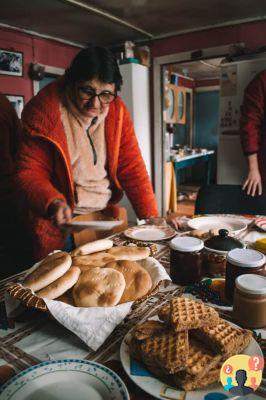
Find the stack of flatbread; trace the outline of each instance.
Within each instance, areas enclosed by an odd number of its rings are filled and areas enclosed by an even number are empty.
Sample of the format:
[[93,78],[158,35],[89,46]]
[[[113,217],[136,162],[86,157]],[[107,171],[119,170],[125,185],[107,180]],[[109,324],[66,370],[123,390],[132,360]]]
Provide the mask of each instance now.
[[166,379],[186,391],[198,389],[219,381],[220,370],[224,361],[231,356],[241,353],[250,342],[252,335],[250,331],[234,327],[219,317],[218,313],[213,308],[187,298],[179,297],[173,299],[159,311],[158,315],[161,321],[149,320],[135,327],[130,344],[130,354],[136,359],[143,362],[150,371],[162,379]]
[[61,251],[49,255],[40,263],[39,267],[29,274],[25,279],[23,285],[31,289],[39,297],[51,299],[56,299],[80,307],[108,307],[127,302],[141,299],[152,289],[152,282],[149,272],[137,262],[150,256],[150,250],[148,247],[126,246],[121,246],[113,247],[113,242],[107,239],[103,239],[83,245],[74,250],[71,254]]

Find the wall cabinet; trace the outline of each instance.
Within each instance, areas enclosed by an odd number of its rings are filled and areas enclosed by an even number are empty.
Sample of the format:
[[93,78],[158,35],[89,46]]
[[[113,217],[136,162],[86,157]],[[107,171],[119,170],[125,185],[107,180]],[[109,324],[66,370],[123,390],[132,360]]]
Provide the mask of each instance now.
[[171,84],[167,84],[165,87],[164,96],[164,112],[163,110],[164,118],[164,122],[169,123],[173,123],[186,124],[186,88],[178,86]]

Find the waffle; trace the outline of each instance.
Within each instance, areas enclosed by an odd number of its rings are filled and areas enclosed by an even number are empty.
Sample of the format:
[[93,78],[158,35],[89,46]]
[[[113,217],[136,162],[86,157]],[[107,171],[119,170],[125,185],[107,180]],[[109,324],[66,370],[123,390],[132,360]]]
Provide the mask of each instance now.
[[188,354],[188,332],[177,332],[168,330],[145,340],[141,341],[141,351],[143,362],[148,361],[149,363],[153,361],[156,364],[161,368],[165,370],[165,373],[172,374],[184,368],[185,363],[186,365]]
[[130,354],[136,359],[140,361],[142,361],[141,346],[141,342],[135,338],[133,336],[131,340],[130,339],[129,348]]
[[158,312],[158,315],[159,319],[165,322],[169,322],[170,312],[170,306],[171,305],[167,304],[166,305],[160,308]]
[[189,391],[202,388],[206,386],[219,381],[220,373],[220,369],[223,363],[219,363],[217,366],[212,369],[205,375],[200,377],[196,376],[192,376],[182,371],[182,372],[173,375],[173,379],[177,386],[186,391]]
[[199,378],[218,365],[221,360],[221,355],[216,354],[212,351],[207,348],[201,343],[194,339],[189,338],[189,348],[188,359],[185,368],[186,373],[192,376],[196,376]]
[[137,339],[138,340],[143,340],[148,338],[162,331],[167,329],[166,325],[160,321],[148,320],[136,326],[133,332],[133,337]]
[[211,307],[205,305],[204,303],[195,301],[184,297],[176,297],[171,300],[170,305],[170,314],[168,318],[169,321],[175,330],[177,332],[202,327],[208,326],[212,326],[216,325],[219,319],[219,314]]
[[231,325],[226,321],[222,319],[220,319],[218,324],[213,327],[203,327],[194,331],[192,331],[192,335],[197,338],[204,343],[211,347],[214,351],[227,357],[237,354],[245,348],[249,343],[253,334],[250,331],[236,328]]

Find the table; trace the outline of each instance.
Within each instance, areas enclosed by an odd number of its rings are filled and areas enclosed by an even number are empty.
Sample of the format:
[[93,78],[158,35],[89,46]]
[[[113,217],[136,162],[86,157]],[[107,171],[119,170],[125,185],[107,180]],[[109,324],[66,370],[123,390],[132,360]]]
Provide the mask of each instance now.
[[197,165],[201,163],[206,163],[207,165],[206,178],[206,183],[210,185],[211,177],[211,162],[213,158],[214,152],[215,151],[211,150],[204,154],[199,153],[178,158],[177,158],[173,160],[176,178],[177,184],[179,183],[179,171],[183,169]]
[[[0,382],[3,382],[16,373],[25,369],[31,366],[47,360],[67,358],[78,358],[85,359],[102,363],[109,367],[118,373],[124,381],[128,388],[130,394],[131,400],[152,400],[153,397],[145,393],[132,382],[126,375],[119,360],[119,351],[121,342],[126,333],[137,323],[150,317],[157,314],[159,308],[165,303],[174,295],[180,295],[182,292],[182,288],[172,284],[168,286],[162,287],[158,293],[150,297],[146,302],[136,305],[127,317],[113,332],[103,345],[95,352],[89,349],[80,339],[57,323],[49,318],[47,314],[36,313],[31,311],[21,315],[19,319],[15,321],[3,318],[3,306],[2,309],[2,317],[0,321]],[[155,256],[169,272],[169,249],[167,243],[157,244],[157,252]],[[12,282],[22,279],[25,273],[23,272],[0,282],[0,301],[4,299],[5,286]],[[113,238],[115,244],[120,245],[127,241],[122,233]],[[266,392],[266,381],[255,394],[265,396]],[[266,339],[266,329],[261,331],[263,335],[264,339]],[[230,314],[226,313],[226,318],[230,319]],[[266,340],[261,342],[266,346]]]

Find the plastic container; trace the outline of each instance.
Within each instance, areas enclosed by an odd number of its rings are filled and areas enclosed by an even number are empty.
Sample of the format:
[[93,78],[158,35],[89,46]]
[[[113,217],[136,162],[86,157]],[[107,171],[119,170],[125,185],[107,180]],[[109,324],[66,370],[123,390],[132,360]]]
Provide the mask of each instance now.
[[170,245],[170,275],[173,282],[179,285],[186,286],[200,281],[202,277],[202,250],[204,246],[204,242],[197,238],[186,236],[182,237],[177,237],[171,240]]

